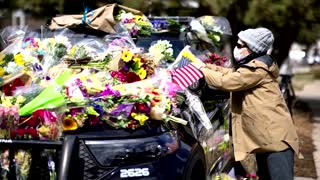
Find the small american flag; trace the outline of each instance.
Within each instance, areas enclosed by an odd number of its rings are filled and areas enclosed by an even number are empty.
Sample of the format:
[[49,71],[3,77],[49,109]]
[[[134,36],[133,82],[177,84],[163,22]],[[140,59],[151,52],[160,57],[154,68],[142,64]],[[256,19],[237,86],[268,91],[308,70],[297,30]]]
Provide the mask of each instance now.
[[175,69],[171,71],[172,81],[174,83],[180,86],[181,89],[185,89],[187,87],[191,85],[201,78],[203,77],[203,75],[201,71],[197,69],[194,65],[190,64],[189,64],[179,68]]

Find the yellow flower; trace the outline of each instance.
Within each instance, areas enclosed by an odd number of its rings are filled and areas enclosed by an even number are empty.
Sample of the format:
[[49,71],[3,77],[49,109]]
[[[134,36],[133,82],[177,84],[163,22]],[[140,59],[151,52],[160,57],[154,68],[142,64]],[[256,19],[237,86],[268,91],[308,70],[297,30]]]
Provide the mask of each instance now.
[[4,69],[1,67],[0,68],[0,77],[2,77],[5,73]]
[[214,19],[210,16],[205,16],[203,19],[203,23],[207,24],[208,25],[213,26],[214,24]]
[[140,68],[138,74],[141,80],[146,78],[147,74],[146,70],[144,68]]
[[74,57],[76,50],[76,46],[74,46],[70,49],[69,54],[71,57]]
[[56,41],[56,39],[54,38],[49,38],[49,43],[50,43],[54,44]]
[[68,115],[67,118],[66,116],[63,122],[63,130],[65,131],[69,131],[76,130],[78,128],[78,124],[77,123],[71,116],[72,115]]
[[0,52],[0,66],[4,64],[4,60],[5,56],[4,54]]
[[23,103],[24,101],[25,103],[26,98],[20,95],[18,97],[17,95],[16,104],[20,104],[19,105]]
[[143,17],[139,15],[135,15],[135,22],[143,21]]
[[2,103],[3,106],[6,107],[11,107],[13,105],[10,100],[9,98],[5,98]]
[[23,59],[22,54],[18,53],[19,54],[14,55],[14,59],[17,65],[23,66],[25,63],[25,61]]
[[131,115],[135,120],[139,121],[140,125],[142,126],[146,123],[144,122],[150,118],[144,114],[131,113]]
[[123,61],[128,62],[132,60],[133,55],[130,51],[126,50],[125,50],[122,55],[122,57],[121,57]]
[[132,60],[135,62],[140,62],[141,60],[141,58],[137,57],[136,57]]
[[39,129],[38,127],[38,131],[40,135],[44,136],[48,136],[50,133],[50,128],[44,125],[42,125]]

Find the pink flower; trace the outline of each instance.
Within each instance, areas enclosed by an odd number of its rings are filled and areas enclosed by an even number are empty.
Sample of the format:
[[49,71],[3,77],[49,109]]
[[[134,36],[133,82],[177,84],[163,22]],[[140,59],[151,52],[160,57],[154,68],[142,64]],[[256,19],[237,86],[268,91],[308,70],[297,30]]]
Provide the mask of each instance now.
[[10,109],[9,107],[4,107],[4,116],[8,116],[9,115]]
[[1,106],[0,109],[0,117],[3,117],[4,115],[5,108]]
[[173,97],[176,96],[176,93],[179,89],[180,91],[180,86],[179,86],[176,84],[168,81],[167,83],[166,81],[167,92],[168,90],[169,95]]
[[14,116],[15,116],[15,118],[18,113],[18,107],[14,105],[14,106],[11,107],[9,111],[9,115]]
[[35,119],[39,119],[42,123],[49,124],[55,123],[57,121],[57,117],[55,113],[53,112],[51,112],[47,110],[40,109],[35,111],[34,111],[32,115],[32,118]]

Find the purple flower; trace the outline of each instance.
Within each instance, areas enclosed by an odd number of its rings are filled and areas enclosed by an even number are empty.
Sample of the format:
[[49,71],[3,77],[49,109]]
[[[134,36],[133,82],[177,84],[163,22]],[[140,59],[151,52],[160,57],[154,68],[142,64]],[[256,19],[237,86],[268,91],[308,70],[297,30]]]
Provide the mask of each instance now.
[[34,71],[41,71],[42,69],[41,65],[40,65],[37,63],[35,63],[32,67]]
[[76,81],[76,83],[79,87],[82,86],[82,81],[78,78],[74,81]]
[[133,36],[134,36],[138,34],[138,30],[134,27],[133,26],[130,33],[132,37]]
[[125,104],[119,104],[114,110],[110,112],[110,115],[114,117],[122,115],[126,115],[124,116],[129,117],[131,113],[132,109],[134,106],[134,104],[132,103],[127,103]]
[[82,107],[76,107],[74,108],[70,108],[69,110],[71,115],[74,116],[78,113],[83,113],[84,112],[84,108]]
[[127,64],[121,68],[120,72],[128,72],[129,70],[129,66]]
[[109,95],[119,97],[120,96],[120,92],[116,90],[112,90],[107,83],[106,88],[101,94],[101,96],[108,96]]

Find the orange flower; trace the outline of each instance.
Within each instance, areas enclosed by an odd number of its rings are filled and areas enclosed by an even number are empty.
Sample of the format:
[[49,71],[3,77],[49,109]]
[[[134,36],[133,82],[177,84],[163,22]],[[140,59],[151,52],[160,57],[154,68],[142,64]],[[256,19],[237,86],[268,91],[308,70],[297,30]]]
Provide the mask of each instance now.
[[66,116],[63,122],[63,130],[66,131],[72,131],[77,129],[78,128],[78,124],[76,122],[71,116],[72,115],[68,115],[67,118]]

